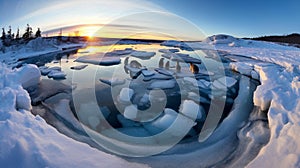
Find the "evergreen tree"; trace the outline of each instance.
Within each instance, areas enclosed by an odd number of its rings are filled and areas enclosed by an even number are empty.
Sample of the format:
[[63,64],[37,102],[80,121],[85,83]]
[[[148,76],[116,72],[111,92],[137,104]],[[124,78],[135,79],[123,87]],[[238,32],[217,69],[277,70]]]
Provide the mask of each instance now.
[[11,39],[12,37],[12,33],[11,26],[9,26],[9,31],[8,29],[7,35],[8,39]]
[[27,27],[23,36],[24,39],[28,39],[32,37],[32,29],[29,25],[28,23],[27,26]]
[[36,38],[41,37],[41,32],[39,27],[35,35]]
[[19,39],[20,37],[19,32],[19,28],[18,28],[16,36],[16,39]]
[[1,39],[4,41],[6,38],[5,30],[6,29],[2,28],[2,34]]

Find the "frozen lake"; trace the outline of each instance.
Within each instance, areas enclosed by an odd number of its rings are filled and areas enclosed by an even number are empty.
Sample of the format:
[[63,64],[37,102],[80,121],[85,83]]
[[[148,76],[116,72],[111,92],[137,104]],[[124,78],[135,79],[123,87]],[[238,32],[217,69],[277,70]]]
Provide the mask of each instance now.
[[[136,144],[130,140],[125,140],[126,145],[114,146],[107,146],[100,143],[89,132],[95,132],[110,139],[124,140],[116,138],[121,134],[136,138],[147,137],[157,137],[176,124],[190,125],[186,128],[175,127],[169,131],[165,139],[176,137],[173,145],[151,153],[153,159],[135,158],[126,158],[135,162],[146,163],[155,167],[162,167],[173,164],[158,165],[160,159],[172,159],[173,154],[184,153],[196,153],[202,156],[208,150],[212,153],[202,158],[208,160],[203,166],[209,166],[227,163],[230,164],[230,159],[242,158],[239,161],[245,164],[252,160],[259,150],[268,140],[267,118],[258,110],[253,108],[253,93],[259,82],[231,71],[228,66],[230,61],[222,57],[218,58],[219,52],[208,50],[199,50],[193,51],[179,50],[175,52],[167,50],[175,48],[152,44],[136,44],[134,45],[91,46],[81,49],[76,53],[65,55],[51,56],[47,59],[38,59],[34,58],[26,60],[27,63],[34,63],[40,66],[41,71],[45,73],[43,79],[47,79],[52,70],[59,70],[51,75],[58,77],[56,81],[72,88],[72,92],[61,90],[44,100],[42,104],[35,105],[33,113],[41,115],[50,124],[55,127],[61,132],[72,138],[89,144],[99,149],[125,156],[145,156],[149,153],[122,152],[115,148],[123,148],[138,151],[150,146],[164,146],[165,142],[154,144],[147,142],[146,144],[138,142],[139,148],[133,148]],[[264,131],[264,137],[259,145],[244,143],[246,134],[256,125]],[[215,147],[224,144],[228,145],[215,161],[210,161],[218,151]],[[190,64],[185,61],[192,60],[199,69],[199,73],[195,74],[191,73]],[[112,65],[98,65],[99,58],[107,61]],[[48,92],[49,88],[39,88],[43,92]],[[78,120],[87,127],[82,128]],[[109,132],[113,129],[118,132]],[[251,150],[242,150],[253,147]],[[69,113],[67,116],[61,113]]]

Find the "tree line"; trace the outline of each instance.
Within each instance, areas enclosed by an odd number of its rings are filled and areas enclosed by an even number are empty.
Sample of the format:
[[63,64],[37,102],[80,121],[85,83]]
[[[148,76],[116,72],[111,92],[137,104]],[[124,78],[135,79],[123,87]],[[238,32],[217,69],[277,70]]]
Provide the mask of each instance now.
[[21,36],[19,28],[17,30],[16,34],[12,32],[11,26],[9,26],[9,28],[7,32],[6,33],[5,28],[2,28],[2,34],[1,39],[4,45],[8,46],[14,41],[20,40],[22,39],[26,41],[28,41],[35,38],[41,37],[41,31],[39,27],[34,35],[32,27],[31,28],[29,24],[27,24],[27,26],[25,30],[25,33]]

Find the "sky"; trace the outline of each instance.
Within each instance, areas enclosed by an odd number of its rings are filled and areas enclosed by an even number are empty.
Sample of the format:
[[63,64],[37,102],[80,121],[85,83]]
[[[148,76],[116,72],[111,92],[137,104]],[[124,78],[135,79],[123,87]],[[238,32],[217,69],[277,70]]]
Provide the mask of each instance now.
[[55,35],[62,29],[64,35],[77,35],[117,37],[120,36],[125,37],[154,38],[158,39],[175,38],[194,40],[200,39],[206,36],[217,34],[227,34],[239,37],[254,37],[266,35],[278,35],[294,33],[299,33],[300,29],[300,0],[248,0],[250,1],[238,0],[152,0],[63,0],[0,0],[0,26],[7,30],[9,25],[11,25],[14,33],[19,26],[22,34],[28,22],[35,32],[38,26],[42,31],[44,35]]

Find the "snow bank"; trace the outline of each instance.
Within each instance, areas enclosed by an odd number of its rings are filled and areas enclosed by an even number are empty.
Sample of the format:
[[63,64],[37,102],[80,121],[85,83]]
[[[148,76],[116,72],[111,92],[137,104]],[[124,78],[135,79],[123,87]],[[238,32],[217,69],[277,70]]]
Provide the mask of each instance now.
[[15,80],[16,72],[6,68],[4,64],[0,64],[0,108],[0,133],[0,165],[4,167],[100,167],[143,167],[143,165],[131,163],[117,157],[92,148],[86,144],[78,142],[61,134],[55,129],[47,124],[40,116],[33,116],[28,110],[30,99],[27,92],[21,87],[21,82]]
[[299,74],[291,74],[291,69],[283,69],[278,66],[272,66],[256,65],[254,69],[258,70],[261,77],[261,84],[254,93],[254,103],[263,110],[269,109],[268,112],[269,125],[271,132],[270,142],[262,149],[258,155],[247,167],[256,167],[260,165],[264,165],[267,167],[299,167],[300,163],[300,134],[299,136],[300,128],[300,85]]
[[237,62],[230,63],[230,68],[240,73],[261,81],[261,85],[257,87],[253,97],[254,105],[258,106],[261,110],[267,111],[271,136],[267,145],[262,148],[258,155],[247,167],[261,167],[262,164],[266,167],[299,167],[300,163],[300,136],[298,132],[300,132],[300,78],[300,61],[299,57],[300,53],[300,49],[295,47],[285,46],[273,43],[249,40],[236,39],[229,36],[223,38],[214,36],[212,40],[217,50],[226,51],[229,59],[232,59]]

